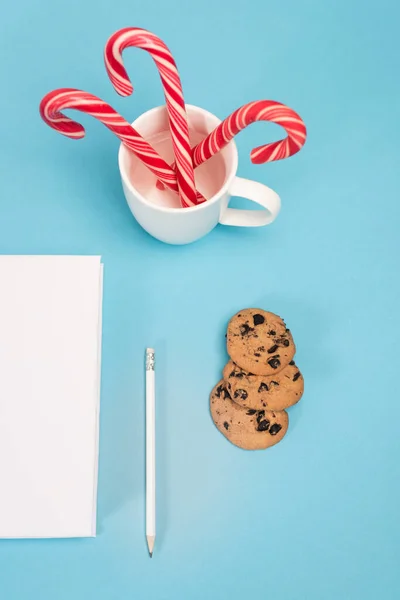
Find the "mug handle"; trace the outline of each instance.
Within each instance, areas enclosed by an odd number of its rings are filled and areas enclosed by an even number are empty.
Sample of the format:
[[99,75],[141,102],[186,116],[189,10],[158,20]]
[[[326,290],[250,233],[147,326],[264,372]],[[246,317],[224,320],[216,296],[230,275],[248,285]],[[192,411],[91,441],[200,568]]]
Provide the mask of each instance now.
[[248,199],[264,207],[265,210],[257,210],[233,209],[228,207],[221,213],[219,221],[222,224],[232,226],[241,226],[254,227],[267,225],[273,222],[279,213],[281,205],[281,200],[277,193],[265,185],[255,181],[249,180],[239,177],[235,177],[229,190],[230,195]]

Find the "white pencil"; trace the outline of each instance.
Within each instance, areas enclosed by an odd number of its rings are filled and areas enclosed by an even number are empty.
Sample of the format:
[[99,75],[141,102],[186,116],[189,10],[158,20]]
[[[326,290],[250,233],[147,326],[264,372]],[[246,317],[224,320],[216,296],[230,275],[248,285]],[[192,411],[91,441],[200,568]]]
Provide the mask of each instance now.
[[153,349],[147,347],[146,352],[146,536],[149,554],[152,558],[154,548],[156,532],[156,494],[155,487],[156,483],[155,470],[155,353]]

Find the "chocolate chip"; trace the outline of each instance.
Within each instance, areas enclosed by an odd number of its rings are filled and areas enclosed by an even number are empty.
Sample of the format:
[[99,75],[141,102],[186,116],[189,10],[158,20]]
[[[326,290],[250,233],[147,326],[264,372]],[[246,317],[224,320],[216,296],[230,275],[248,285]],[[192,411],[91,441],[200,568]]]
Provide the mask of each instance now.
[[224,427],[227,431],[229,428],[229,423],[225,421],[223,424]]
[[293,377],[293,381],[296,381],[300,376],[300,372],[297,372]]
[[231,377],[235,377],[236,375],[235,371],[232,371],[229,376],[231,379]]
[[261,420],[263,421],[259,422],[257,429],[259,431],[268,431],[270,425],[270,421],[266,420]]
[[274,355],[268,362],[268,363],[273,369],[277,369],[280,365],[279,355]]
[[223,388],[224,395],[224,399],[231,399],[231,396],[226,387]]
[[290,329],[288,328],[285,329],[286,332],[290,332]]
[[263,382],[262,382],[259,387],[258,389],[258,393],[265,392],[269,391],[268,390],[268,385]]
[[249,415],[254,415],[257,411],[253,409],[249,409],[246,414]]
[[259,422],[260,424],[260,422],[263,418],[265,416],[265,412],[264,410],[260,410],[260,412],[259,410],[256,418],[258,424]]
[[224,395],[224,399],[228,399],[227,398],[231,399],[231,397],[227,389],[224,385],[221,384],[216,390],[215,394],[217,398],[220,398],[222,394]]
[[240,326],[240,332],[242,336],[246,336],[247,335],[252,331],[254,331],[254,328],[252,328],[246,323]]
[[240,379],[244,377],[244,373],[240,372],[237,372],[235,376],[235,377]]
[[274,336],[276,335],[276,331],[274,330],[270,330],[268,333],[269,335]]
[[271,380],[273,381],[269,382],[275,386],[279,386],[279,382],[277,382],[273,380]]
[[288,347],[290,344],[289,340],[288,339],[284,339],[283,338],[282,343],[284,347]]
[[278,349],[278,345],[274,344],[276,345],[273,345],[273,346],[269,348],[267,352],[270,354],[271,354],[275,353]]
[[294,364],[295,366],[295,361],[293,360],[289,362],[289,365],[293,366]]
[[259,353],[254,353],[254,356],[259,357],[262,355]]
[[248,393],[245,391],[247,390],[239,389],[237,390],[236,390],[234,394],[234,398],[239,398],[243,400],[246,400],[248,396]]
[[276,435],[282,428],[281,424],[275,423],[270,427],[269,432],[272,435]]
[[256,349],[261,352],[265,352],[265,347],[263,346],[261,346]]
[[260,314],[255,314],[253,317],[253,321],[255,326],[262,324],[265,322],[265,317]]

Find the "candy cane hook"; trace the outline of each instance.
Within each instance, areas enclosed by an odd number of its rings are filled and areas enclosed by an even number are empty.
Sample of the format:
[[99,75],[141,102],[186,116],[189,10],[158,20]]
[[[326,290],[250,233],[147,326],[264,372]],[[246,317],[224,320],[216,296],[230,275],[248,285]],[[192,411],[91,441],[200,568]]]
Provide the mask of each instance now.
[[175,61],[169,49],[162,40],[149,31],[139,28],[124,28],[114,33],[106,43],[104,55],[107,72],[116,91],[123,96],[132,94],[133,88],[122,60],[122,53],[125,48],[133,46],[147,51],[151,56],[156,64],[162,81],[166,102],[176,166],[176,172],[179,191],[183,203],[188,206],[192,206],[205,199],[196,193],[193,166],[189,138],[189,129],[181,82]]

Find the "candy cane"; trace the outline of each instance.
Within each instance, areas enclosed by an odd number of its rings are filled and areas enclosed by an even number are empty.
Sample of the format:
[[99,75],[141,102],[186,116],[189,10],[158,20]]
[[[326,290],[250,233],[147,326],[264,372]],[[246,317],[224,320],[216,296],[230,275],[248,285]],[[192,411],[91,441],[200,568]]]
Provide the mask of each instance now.
[[[192,155],[194,167],[198,166],[220,151],[243,129],[255,121],[268,121],[276,123],[282,126],[288,134],[285,139],[260,146],[251,150],[251,159],[253,163],[258,164],[284,159],[297,153],[305,143],[306,137],[306,127],[300,116],[290,108],[278,102],[266,100],[259,100],[244,105],[235,111],[221,123],[203,140],[192,150]],[[156,183],[159,189],[165,189],[160,181]]]
[[84,138],[85,130],[82,125],[62,114],[63,109],[75,109],[88,114],[99,120],[115,134],[155,175],[158,179],[175,192],[179,193],[176,174],[166,162],[152,147],[126,120],[104,101],[93,95],[79,90],[67,88],[61,88],[48,93],[42,100],[40,104],[40,114],[46,123],[60,133],[74,139]]
[[140,28],[125,28],[118,31],[111,36],[106,44],[104,54],[106,68],[111,81],[116,91],[123,96],[129,96],[134,90],[122,61],[122,50],[133,45],[149,52],[157,67],[162,81],[166,102],[172,141],[175,158],[178,187],[183,203],[190,206],[205,200],[196,192],[189,137],[189,130],[181,82],[175,61],[168,47],[155,34]]
[[287,137],[282,140],[270,143],[254,148],[251,152],[251,161],[256,164],[275,161],[290,157],[298,152],[304,145],[306,138],[306,127],[300,116],[290,108],[278,102],[266,100],[260,100],[245,105],[236,110],[219,125],[203,140],[193,149],[193,163],[196,168],[216,153],[220,151],[243,129],[256,121],[270,121],[280,125],[287,131]]

